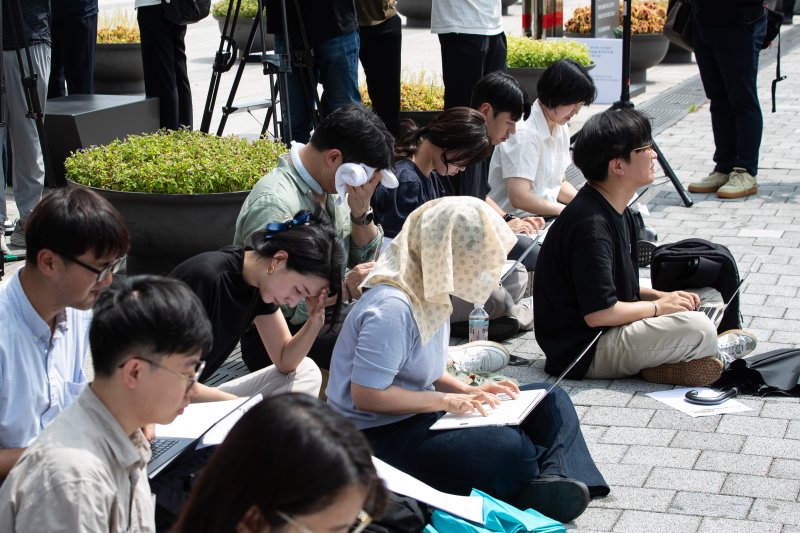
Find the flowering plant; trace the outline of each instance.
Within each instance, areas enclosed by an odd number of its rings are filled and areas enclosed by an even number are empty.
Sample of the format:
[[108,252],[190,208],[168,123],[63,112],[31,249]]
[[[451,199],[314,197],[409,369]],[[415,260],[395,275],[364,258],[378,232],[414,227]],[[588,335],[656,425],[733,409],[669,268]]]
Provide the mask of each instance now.
[[136,21],[131,13],[119,10],[110,15],[103,14],[99,17],[97,30],[96,43],[103,44],[140,43],[140,32]]
[[[661,33],[666,19],[666,8],[663,3],[654,1],[644,1],[631,3],[631,34],[654,34]],[[565,30],[570,33],[585,34],[591,32],[591,7],[585,6],[576,9],[571,18],[565,23]],[[623,5],[620,4],[620,19],[622,16]]]
[[[424,72],[421,72],[413,76],[408,80],[402,80],[400,90],[400,111],[439,111],[444,109],[444,87],[439,83],[432,79],[428,80]],[[362,102],[365,107],[371,107],[372,104],[365,84],[361,84],[359,88],[361,93]]]

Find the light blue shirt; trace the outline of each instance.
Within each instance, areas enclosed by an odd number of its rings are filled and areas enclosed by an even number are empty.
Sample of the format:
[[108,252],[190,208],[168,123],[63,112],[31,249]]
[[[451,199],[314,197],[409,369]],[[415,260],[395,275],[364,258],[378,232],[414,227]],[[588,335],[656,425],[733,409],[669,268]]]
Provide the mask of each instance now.
[[26,447],[60,412],[74,401],[84,387],[86,380],[82,368],[85,357],[89,352],[88,334],[92,312],[68,308],[57,316],[55,329],[52,335],[49,327],[32,306],[23,289],[17,272],[0,291],[0,448]]
[[394,385],[413,391],[434,390],[433,383],[445,373],[449,335],[449,323],[445,323],[434,335],[426,345],[422,344],[409,300],[403,291],[389,285],[379,285],[366,291],[349,313],[338,337],[332,356],[327,393],[329,405],[352,420],[360,430],[390,424],[407,418],[413,415],[386,415],[367,412],[355,409],[350,391],[351,383],[382,390]]

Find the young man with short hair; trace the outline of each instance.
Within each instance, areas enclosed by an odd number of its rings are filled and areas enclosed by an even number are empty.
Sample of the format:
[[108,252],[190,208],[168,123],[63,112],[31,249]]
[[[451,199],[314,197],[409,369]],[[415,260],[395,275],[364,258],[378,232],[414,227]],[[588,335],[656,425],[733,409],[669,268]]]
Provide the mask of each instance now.
[[628,377],[638,374],[647,381],[690,386],[707,385],[717,380],[726,362],[750,353],[756,346],[756,338],[740,329],[727,332],[718,339],[715,325],[705,314],[695,311],[701,303],[721,303],[721,296],[715,289],[706,288],[693,292],[681,291],[665,292],[639,286],[635,227],[627,203],[637,189],[653,182],[656,154],[652,147],[651,125],[643,114],[631,109],[611,109],[589,119],[579,133],[573,148],[573,161],[589,181],[565,208],[553,224],[539,254],[534,289],[534,317],[536,337],[546,356],[545,370],[552,375],[561,374],[600,329],[605,332],[567,376],[572,379],[587,377],[601,379]]
[[196,380],[203,366],[202,359],[212,345],[211,326],[200,302],[188,286],[177,280],[152,276],[136,276],[120,280],[100,294],[95,305],[90,340],[95,379],[61,415],[47,427],[22,455],[0,490],[0,530],[8,532],[67,530],[72,531],[155,532],[155,513],[146,470],[151,453],[148,441],[140,428],[152,423],[169,424],[182,412],[196,392]]
[[92,316],[90,310],[101,291],[110,284],[129,247],[129,233],[120,214],[105,199],[83,188],[68,187],[52,191],[35,207],[26,224],[27,257],[25,265],[0,290],[0,480],[4,477],[31,441],[66,407],[78,396],[85,382],[83,367],[88,348],[88,331]]

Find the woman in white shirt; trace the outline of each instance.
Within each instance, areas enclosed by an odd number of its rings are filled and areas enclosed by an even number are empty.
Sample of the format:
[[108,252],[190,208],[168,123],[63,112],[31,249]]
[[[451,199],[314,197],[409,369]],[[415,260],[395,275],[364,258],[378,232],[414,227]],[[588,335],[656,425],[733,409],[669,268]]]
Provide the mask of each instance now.
[[567,123],[581,108],[594,100],[596,93],[594,83],[583,66],[572,60],[559,60],[545,71],[537,84],[538,98],[534,103],[530,117],[518,126],[516,135],[497,147],[492,158],[489,171],[490,197],[505,211],[516,216],[528,216],[532,214],[543,216],[557,216],[578,191],[566,180],[565,171],[571,161],[569,150],[570,136]]

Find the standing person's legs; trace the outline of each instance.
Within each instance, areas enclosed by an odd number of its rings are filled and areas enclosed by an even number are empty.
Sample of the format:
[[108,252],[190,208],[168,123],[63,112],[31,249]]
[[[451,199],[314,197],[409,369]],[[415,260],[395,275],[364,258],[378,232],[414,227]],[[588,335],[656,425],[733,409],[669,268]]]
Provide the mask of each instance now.
[[161,5],[139,7],[137,17],[141,35],[141,46],[146,97],[159,97],[160,119],[160,127],[175,130],[180,127],[178,90],[175,67],[176,62],[174,44],[173,25],[163,17]]
[[[51,79],[51,84],[48,90],[48,97],[78,94],[93,94],[93,77],[95,57],[97,25],[97,14],[91,16],[70,19],[59,25],[57,32],[54,26],[53,37],[54,46]],[[55,78],[57,86],[53,87],[52,83]]]
[[191,89],[187,69],[187,61],[185,43],[186,25],[177,25],[171,24],[171,34],[173,50],[175,80],[178,106],[177,115],[180,126],[185,126],[192,130],[193,124],[193,111]]
[[315,47],[316,54],[315,59],[319,72],[319,81],[323,87],[321,102],[322,118],[343,106],[349,104],[361,104],[361,99],[358,87],[358,68],[360,41],[359,32],[352,32],[324,41]]
[[489,36],[448,33],[439,35],[442,64],[442,73],[445,90],[444,103],[445,109],[458,106],[469,106],[473,87],[483,75],[486,56],[489,46]]
[[401,21],[398,14],[382,23],[374,26],[361,26],[359,30],[360,36],[359,56],[366,78],[367,86],[373,109],[393,135],[397,136],[400,106],[401,60],[402,34]]
[[322,381],[321,372],[315,363],[310,358],[305,358],[298,366],[296,370],[286,374],[282,373],[273,365],[230,381],[218,386],[219,390],[243,397],[251,396],[260,390],[263,397],[290,392],[304,393],[313,396],[319,396]]
[[70,46],[65,41],[64,34],[69,23],[58,23],[51,26],[51,69],[48,86],[47,98],[54,98],[66,95],[64,67],[62,57],[62,52],[65,47]]

